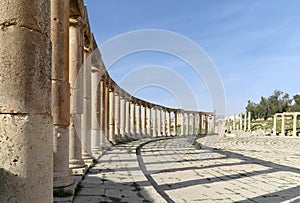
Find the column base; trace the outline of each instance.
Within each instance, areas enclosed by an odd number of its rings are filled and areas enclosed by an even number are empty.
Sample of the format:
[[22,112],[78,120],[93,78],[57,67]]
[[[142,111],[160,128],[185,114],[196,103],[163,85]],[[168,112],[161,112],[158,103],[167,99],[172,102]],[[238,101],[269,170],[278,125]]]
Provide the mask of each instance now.
[[70,169],[81,168],[85,167],[85,163],[84,163],[83,159],[77,160],[79,159],[70,159],[69,163],[69,167]]
[[53,186],[54,188],[65,187],[72,185],[74,183],[74,179],[73,179],[71,174],[71,170],[67,170],[69,171],[61,172],[54,172],[53,175]]

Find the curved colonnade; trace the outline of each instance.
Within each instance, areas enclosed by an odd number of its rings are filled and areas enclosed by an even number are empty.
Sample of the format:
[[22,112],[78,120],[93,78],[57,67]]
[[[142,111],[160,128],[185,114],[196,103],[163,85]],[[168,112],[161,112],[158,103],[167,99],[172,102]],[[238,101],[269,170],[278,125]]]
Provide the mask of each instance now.
[[[15,86],[0,78],[0,86],[2,93],[0,99],[0,119],[5,122],[0,123],[0,131],[4,136],[0,136],[1,146],[0,160],[3,164],[3,171],[0,175],[5,184],[4,192],[0,196],[0,201],[13,202],[20,200],[27,202],[52,202],[52,188],[66,187],[74,183],[72,174],[83,173],[86,168],[86,162],[90,162],[94,156],[100,153],[110,143],[115,143],[146,137],[206,134],[214,129],[214,112],[199,112],[170,108],[145,101],[131,95],[118,86],[110,77],[101,58],[100,53],[90,28],[86,10],[83,0],[51,0],[51,4],[48,0],[31,1],[29,7],[21,0],[17,0],[10,4],[7,0],[0,3],[11,12],[17,9],[14,4],[22,7],[24,12],[17,17],[15,27],[3,27],[2,31],[4,38],[0,38],[2,47],[1,51],[8,49],[3,39],[11,34],[11,30],[16,29],[14,36],[25,43],[16,43],[12,38],[5,38],[11,47],[20,46],[19,50],[9,48],[8,55],[16,55],[21,50],[23,55],[33,64],[23,63],[15,64],[15,68],[22,70],[30,67],[33,73],[25,76],[25,72],[12,74],[10,69],[1,66],[3,75],[9,75],[11,80],[17,81]],[[17,30],[25,29],[23,25],[19,25],[19,19],[33,12],[35,19],[27,19],[29,23],[27,32],[37,32],[37,38]],[[11,92],[4,90],[19,87],[27,95],[17,92],[13,97]],[[26,52],[28,40],[36,50]],[[39,31],[32,22],[36,22],[40,27],[44,26],[44,31]],[[7,131],[15,125],[14,134]],[[27,124],[34,127],[34,130],[27,130]],[[14,159],[9,153],[20,154]],[[0,62],[5,65],[6,63],[3,57]],[[1,17],[7,15],[0,12]],[[16,61],[17,57],[9,59]],[[51,49],[50,39],[52,43],[52,54]],[[51,15],[51,24],[49,20]]]

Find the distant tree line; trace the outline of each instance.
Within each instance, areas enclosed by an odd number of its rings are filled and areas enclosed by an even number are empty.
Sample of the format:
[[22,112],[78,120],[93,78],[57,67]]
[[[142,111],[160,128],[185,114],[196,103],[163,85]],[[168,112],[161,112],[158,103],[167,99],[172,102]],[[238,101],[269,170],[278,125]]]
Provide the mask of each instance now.
[[249,100],[248,99],[248,103],[246,109],[249,113],[251,111],[252,119],[256,119],[261,118],[266,119],[273,116],[277,113],[288,112],[296,112],[294,111],[300,112],[300,95],[298,94],[294,95],[291,99],[289,95],[289,94],[283,92],[278,90],[275,90],[273,94],[267,98],[265,97],[261,97],[259,104]]

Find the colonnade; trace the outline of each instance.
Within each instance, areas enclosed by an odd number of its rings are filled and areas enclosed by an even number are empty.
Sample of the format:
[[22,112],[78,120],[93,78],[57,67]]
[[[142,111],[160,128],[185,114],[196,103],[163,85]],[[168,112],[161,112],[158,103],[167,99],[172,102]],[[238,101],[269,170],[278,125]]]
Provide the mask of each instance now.
[[240,130],[245,132],[250,131],[251,131],[251,112],[246,112],[245,114],[241,113],[240,112],[239,116],[238,116],[234,114],[232,120],[232,125],[229,126],[229,130],[232,131]]
[[287,135],[286,130],[286,121],[287,117],[292,118],[292,136],[297,136],[297,118],[300,114],[300,112],[286,112],[284,113],[275,113],[273,121],[274,121],[273,128],[273,135],[277,135],[277,122],[278,118],[281,118],[281,131],[280,135],[284,136]]
[[[199,134],[213,132],[214,126],[214,112],[199,112],[170,108],[145,101],[131,95],[118,86],[110,77],[101,58],[100,53],[90,28],[87,11],[82,0],[50,0],[29,1],[17,0],[10,2],[5,0],[0,2],[0,7],[5,9],[0,10],[0,19],[9,19],[0,26],[0,93],[0,161],[1,165],[0,176],[0,202],[53,202],[52,189],[66,187],[74,184],[73,174],[84,174],[89,162],[111,143],[115,144],[121,141],[142,138],[146,136],[156,137],[182,135]],[[11,18],[7,15],[16,15]]]

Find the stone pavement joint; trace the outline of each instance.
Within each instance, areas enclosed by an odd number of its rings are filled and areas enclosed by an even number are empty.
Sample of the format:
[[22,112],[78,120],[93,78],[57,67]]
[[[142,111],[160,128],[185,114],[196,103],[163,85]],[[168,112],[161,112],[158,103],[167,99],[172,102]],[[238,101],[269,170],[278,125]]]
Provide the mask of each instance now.
[[238,202],[242,203],[251,202],[300,202],[300,151],[299,146],[300,140],[296,138],[272,137],[244,136],[242,137],[224,137],[217,139],[216,143],[206,146],[208,137],[201,137],[196,141],[202,144],[196,146],[192,145],[195,137],[177,137],[166,139],[145,139],[115,146],[106,152],[90,170],[81,183],[82,189],[75,198],[74,203],[87,202],[159,202]]

